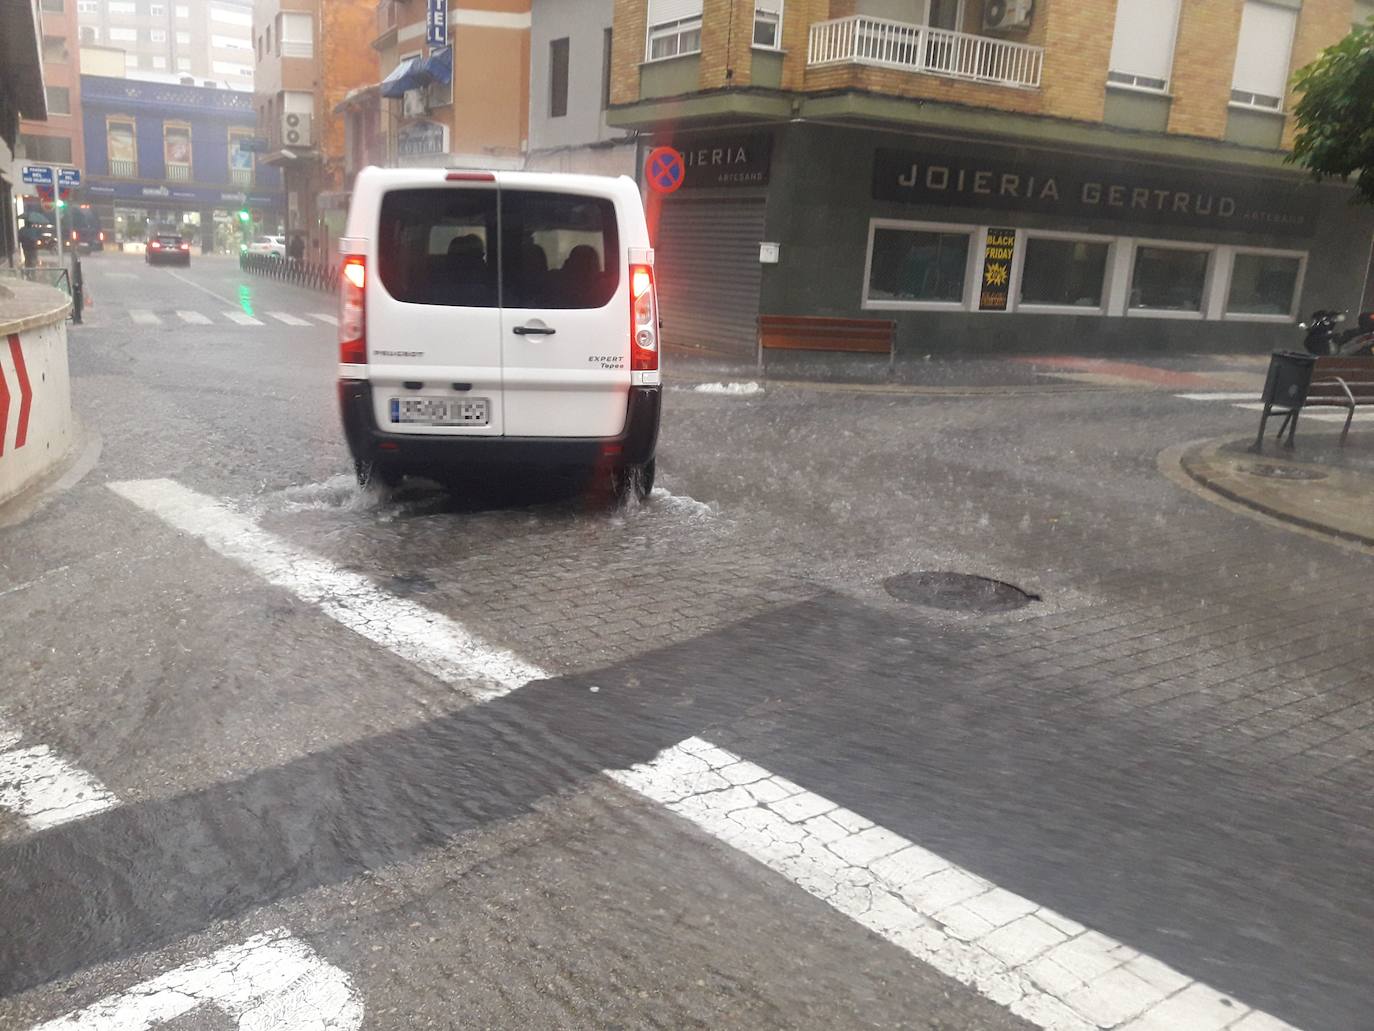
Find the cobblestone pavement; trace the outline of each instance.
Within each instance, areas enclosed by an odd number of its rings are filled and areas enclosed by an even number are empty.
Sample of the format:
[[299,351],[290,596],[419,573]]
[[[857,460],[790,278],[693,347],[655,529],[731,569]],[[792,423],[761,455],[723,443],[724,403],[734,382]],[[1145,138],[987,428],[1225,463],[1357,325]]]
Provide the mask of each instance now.
[[[219,1027],[247,1012],[271,1013],[285,1029],[310,1005],[366,1027],[1121,1027],[1349,1029],[1367,1024],[1374,913],[1366,872],[1374,855],[1374,649],[1360,629],[1374,558],[1221,508],[1160,474],[1162,449],[1252,430],[1253,413],[1176,398],[1153,379],[1250,373],[1250,364],[1216,359],[1155,364],[1160,376],[1113,368],[1111,385],[987,368],[927,370],[926,383],[1014,390],[878,392],[769,381],[757,392],[701,393],[682,375],[668,389],[656,496],[620,514],[530,486],[491,485],[454,498],[414,482],[386,496],[352,486],[333,408],[329,327],[131,326],[100,305],[72,339],[73,390],[102,456],[85,479],[0,537],[0,759],[42,746],[45,774],[0,787],[0,1027],[26,1028],[104,1000],[108,1013],[196,998],[174,1026]],[[87,265],[96,294],[156,314],[212,296],[285,312],[314,312],[319,296],[246,278],[209,258],[178,278],[111,257]],[[989,614],[899,601],[885,581],[917,569],[969,573],[1016,585],[1037,598],[1021,609]],[[442,664],[465,649],[514,657],[537,674],[529,684],[480,684]],[[37,826],[79,789],[111,804],[73,820]],[[293,974],[279,985],[242,971],[275,957]]]

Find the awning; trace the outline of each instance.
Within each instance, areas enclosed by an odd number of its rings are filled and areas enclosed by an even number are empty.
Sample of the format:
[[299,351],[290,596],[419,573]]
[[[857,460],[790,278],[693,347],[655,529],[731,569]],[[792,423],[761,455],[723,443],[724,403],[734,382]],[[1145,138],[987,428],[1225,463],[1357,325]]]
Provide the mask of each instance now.
[[353,88],[334,106],[333,113],[338,114],[350,109],[363,107],[370,100],[375,100],[375,96],[379,90],[379,83]]
[[422,58],[414,57],[401,62],[381,81],[379,91],[383,97],[400,98],[408,91],[422,87],[430,81],[430,75],[422,70]]
[[452,80],[453,63],[451,47],[445,47],[433,52],[421,61],[421,70],[429,75],[431,81],[443,84],[449,84]]

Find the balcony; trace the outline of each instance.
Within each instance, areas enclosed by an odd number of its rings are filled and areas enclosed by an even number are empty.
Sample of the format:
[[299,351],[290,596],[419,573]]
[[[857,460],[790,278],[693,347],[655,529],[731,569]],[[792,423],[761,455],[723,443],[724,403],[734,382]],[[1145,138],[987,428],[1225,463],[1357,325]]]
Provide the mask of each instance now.
[[862,16],[854,16],[811,24],[807,67],[857,64],[1022,89],[1036,89],[1040,86],[1044,48],[985,36]]
[[380,44],[384,45],[382,41],[397,30],[398,14],[396,0],[379,0],[376,9],[376,37],[373,43],[374,49],[381,49]]
[[137,178],[137,164],[133,159],[121,159],[113,158],[109,160],[110,176],[120,178]]
[[243,187],[251,187],[254,182],[254,176],[253,169],[249,168],[230,168],[230,180],[235,185]]
[[191,166],[186,164],[175,164],[169,163],[165,165],[165,178],[169,181],[189,181],[191,178]]

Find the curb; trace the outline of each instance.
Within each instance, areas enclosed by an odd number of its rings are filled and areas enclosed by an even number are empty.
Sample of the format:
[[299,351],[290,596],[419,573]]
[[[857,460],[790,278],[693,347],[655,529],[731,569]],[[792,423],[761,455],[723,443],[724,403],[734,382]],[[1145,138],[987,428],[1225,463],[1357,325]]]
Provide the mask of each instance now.
[[1206,447],[1235,440],[1249,440],[1245,437],[1204,439],[1171,446],[1159,452],[1156,465],[1164,476],[1204,498],[1238,513],[1261,519],[1280,528],[1303,533],[1307,536],[1369,554],[1374,554],[1374,538],[1275,508],[1216,482],[1190,463],[1189,459]]

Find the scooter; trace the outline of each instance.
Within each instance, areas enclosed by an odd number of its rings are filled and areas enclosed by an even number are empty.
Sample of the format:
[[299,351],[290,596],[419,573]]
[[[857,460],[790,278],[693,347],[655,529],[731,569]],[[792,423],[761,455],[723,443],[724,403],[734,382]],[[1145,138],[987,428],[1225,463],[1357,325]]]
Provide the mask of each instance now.
[[1357,356],[1374,354],[1374,312],[1365,312],[1358,314],[1357,327],[1337,333],[1337,325],[1345,321],[1347,312],[1318,309],[1307,320],[1298,324],[1299,328],[1306,331],[1304,346],[1308,352],[1317,355]]

